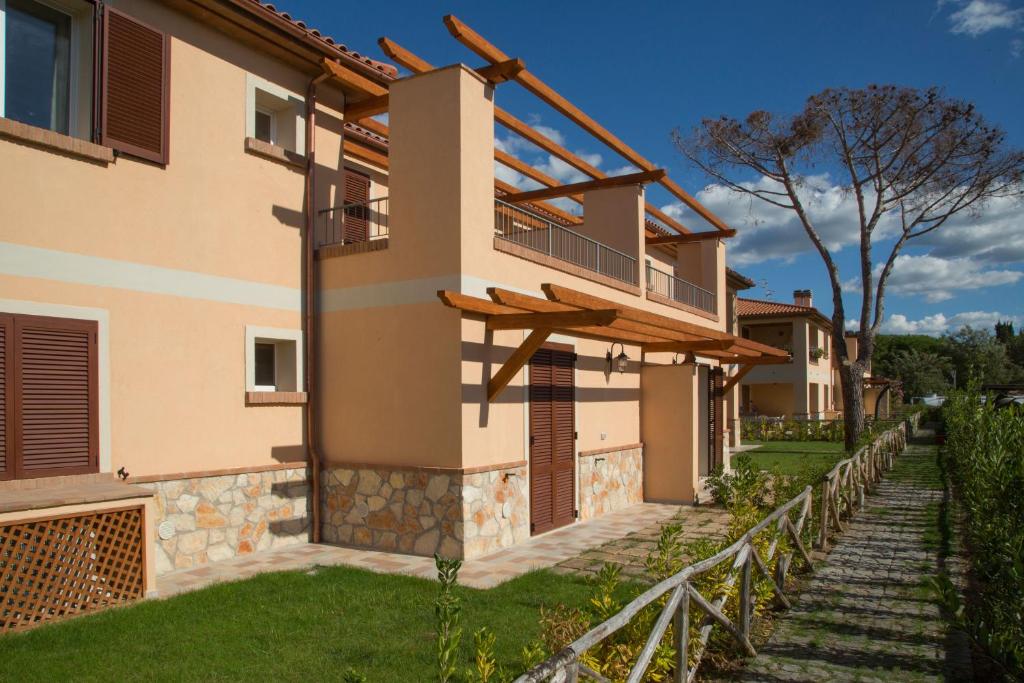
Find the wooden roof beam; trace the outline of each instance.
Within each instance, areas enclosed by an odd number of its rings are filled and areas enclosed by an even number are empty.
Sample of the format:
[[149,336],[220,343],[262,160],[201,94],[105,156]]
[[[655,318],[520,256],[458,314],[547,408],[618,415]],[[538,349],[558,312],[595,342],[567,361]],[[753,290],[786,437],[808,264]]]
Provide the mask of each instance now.
[[321,59],[321,67],[326,74],[347,88],[361,92],[372,97],[384,95],[388,92],[387,88],[376,83],[348,68],[330,59],[325,58]]
[[646,238],[646,245],[650,246],[684,244],[697,242],[710,239],[721,239],[727,237],[731,237],[737,234],[735,230],[729,229],[725,231],[716,230],[686,234],[649,237]]
[[[577,225],[582,224],[582,219],[567,212],[551,204],[538,200],[529,202],[537,208],[554,216],[570,224]],[[519,192],[518,188],[501,180],[495,179],[495,187],[506,193],[506,195],[503,199],[508,201]]]
[[[521,85],[629,161],[643,170],[652,170],[654,165],[526,69],[515,78]],[[510,59],[507,55],[453,15],[446,15],[443,22],[453,37],[478,55],[492,63],[500,62]],[[660,181],[665,188],[717,229],[723,231],[731,230],[725,223],[668,177]]]
[[523,60],[516,58],[511,58],[476,70],[478,74],[492,84],[500,84],[516,78],[526,68]]
[[[495,120],[504,127],[535,145],[542,150],[567,163],[579,171],[593,178],[605,178],[606,174],[568,150],[503,109],[494,106]],[[433,70],[435,67],[389,38],[383,37],[377,41],[384,53],[395,62],[415,73],[421,73]],[[689,229],[680,222],[672,218],[648,202],[644,208],[648,213],[664,223],[669,227],[682,233],[690,233]],[[547,185],[544,181],[537,181]]]
[[486,321],[486,328],[490,330],[552,329],[568,329],[582,327],[606,326],[616,319],[616,310],[579,310],[566,312],[535,312],[516,314],[493,315]]
[[736,374],[728,378],[728,379],[723,386],[723,394],[728,392],[737,384],[752,370],[757,366],[753,364],[748,364],[740,367],[740,368]]
[[389,105],[389,95],[385,94],[372,97],[350,104],[346,104],[344,111],[344,116],[346,120],[356,122],[388,111]]
[[599,179],[516,193],[510,197],[509,201],[513,203],[519,203],[567,196],[573,194],[590,191],[632,185],[639,185],[657,181],[665,176],[665,172],[662,168],[656,170],[603,178]]
[[646,352],[662,352],[681,353],[697,351],[722,351],[732,347],[732,340],[705,339],[703,340],[681,341],[664,342],[648,344],[644,345],[643,350]]

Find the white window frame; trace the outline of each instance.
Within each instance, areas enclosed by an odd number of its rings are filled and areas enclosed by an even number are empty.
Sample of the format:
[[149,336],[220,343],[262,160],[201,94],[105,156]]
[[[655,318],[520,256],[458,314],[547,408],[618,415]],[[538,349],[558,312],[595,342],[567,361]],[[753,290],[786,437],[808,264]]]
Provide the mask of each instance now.
[[[305,391],[304,385],[303,360],[304,356],[303,333],[298,329],[266,327],[262,326],[246,325],[245,330],[245,385],[246,391],[254,392],[271,391],[292,391],[301,392]],[[272,387],[255,384],[255,348],[257,343],[272,343],[277,344],[282,342],[294,343],[295,379],[295,388],[282,390],[278,384]],[[280,371],[279,360],[275,352],[275,376]]]
[[255,114],[258,113],[264,114],[268,116],[270,120],[270,143],[276,145],[278,141],[277,128],[277,112],[264,107],[254,106],[253,125],[253,137],[256,137],[255,132]]
[[[263,111],[269,111],[265,108],[256,105],[256,90],[262,91],[274,97],[291,103],[294,109],[295,128],[294,133],[295,147],[294,152],[301,155],[305,155],[305,99],[299,95],[253,74],[246,74],[245,137],[250,138],[255,138],[255,112],[259,109]],[[279,145],[279,126],[289,124],[282,121],[278,111],[271,111],[274,144]]]
[[[87,136],[88,131],[80,131],[78,123],[80,86],[78,75],[81,65],[79,54],[82,46],[81,31],[91,29],[92,15],[87,11],[91,7],[87,2],[75,3],[63,2],[59,0],[30,0],[36,3],[50,8],[69,17],[70,23],[68,77],[69,81],[68,96],[68,135],[72,137]],[[0,117],[6,118],[6,82],[6,12],[7,0],[0,0]]]

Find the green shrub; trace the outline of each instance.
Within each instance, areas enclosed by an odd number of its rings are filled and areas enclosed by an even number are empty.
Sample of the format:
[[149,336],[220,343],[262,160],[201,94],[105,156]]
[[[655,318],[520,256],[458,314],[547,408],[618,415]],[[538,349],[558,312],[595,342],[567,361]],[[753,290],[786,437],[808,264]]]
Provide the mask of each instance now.
[[979,587],[978,599],[970,602],[963,614],[963,623],[976,640],[993,656],[1017,676],[1024,677],[1024,495],[1024,410],[1020,406],[996,409],[990,401],[983,403],[977,390],[953,393],[942,408],[946,428],[946,452],[954,486],[964,513],[963,517],[972,570]]

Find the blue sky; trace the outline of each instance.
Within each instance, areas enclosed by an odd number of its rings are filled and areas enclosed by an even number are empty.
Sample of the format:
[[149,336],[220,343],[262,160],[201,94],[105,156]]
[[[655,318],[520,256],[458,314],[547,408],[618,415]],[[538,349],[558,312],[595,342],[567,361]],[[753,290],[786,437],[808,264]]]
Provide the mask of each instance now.
[[[729,243],[730,265],[763,284],[750,295],[787,301],[794,289],[812,288],[819,309],[831,313],[831,295],[824,267],[797,223],[747,200],[738,201],[708,186],[709,180],[688,165],[669,141],[673,128],[689,131],[704,117],[742,116],[757,108],[782,113],[799,110],[807,96],[827,87],[890,83],[917,87],[940,86],[951,96],[972,101],[986,118],[1006,129],[1012,146],[1024,145],[1024,0],[902,0],[843,2],[590,2],[388,2],[369,11],[354,11],[354,4],[305,0],[278,0],[276,6],[362,53],[382,59],[376,39],[384,34],[437,65],[461,61],[474,66],[482,61],[450,37],[440,20],[445,13],[455,14],[509,54],[523,58],[532,71],[705,201],[742,232]],[[886,311],[886,329],[895,332],[939,333],[965,323],[989,327],[997,317],[1024,323],[1024,204],[1003,201],[943,229],[933,241],[910,248],[894,274]],[[607,172],[623,171],[626,162],[517,85],[499,86],[496,102],[520,117],[545,129]],[[570,170],[498,129],[498,141],[519,156],[567,182],[580,179]],[[819,217],[840,245],[848,228],[848,208],[836,194],[835,204],[822,207]],[[846,245],[836,253],[845,281],[856,276],[855,251]],[[675,210],[673,198],[656,187],[647,196],[654,203]],[[859,294],[845,296],[847,315],[859,309]],[[683,221],[697,226],[695,215],[681,211]]]

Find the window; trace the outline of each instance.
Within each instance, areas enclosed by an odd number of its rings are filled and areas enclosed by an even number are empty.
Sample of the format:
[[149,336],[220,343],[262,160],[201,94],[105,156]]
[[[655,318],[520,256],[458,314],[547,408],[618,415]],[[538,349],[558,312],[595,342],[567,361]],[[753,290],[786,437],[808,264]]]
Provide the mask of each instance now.
[[288,151],[305,154],[305,142],[304,99],[276,85],[250,74],[247,77],[246,128],[246,137],[255,139],[281,147]]
[[25,315],[0,314],[0,479],[19,479],[96,472],[99,464],[98,415],[98,383],[97,322]]
[[[88,134],[91,111],[91,91],[88,81],[91,70],[92,37],[90,5],[82,0],[0,0],[0,115],[20,122],[66,134]],[[85,79],[86,87],[77,87]]]
[[302,333],[298,330],[246,326],[246,392],[302,392]]

